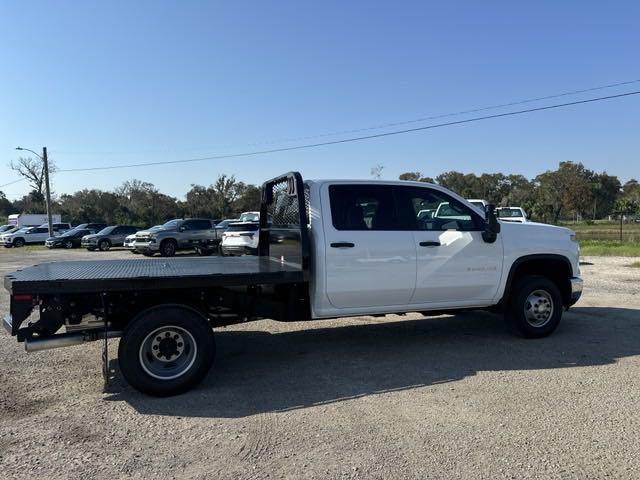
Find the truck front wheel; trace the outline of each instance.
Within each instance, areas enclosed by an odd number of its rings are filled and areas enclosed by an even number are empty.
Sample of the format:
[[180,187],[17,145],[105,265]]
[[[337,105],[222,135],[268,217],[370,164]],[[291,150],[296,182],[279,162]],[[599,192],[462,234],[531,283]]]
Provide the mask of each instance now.
[[175,254],[177,249],[177,245],[175,241],[171,239],[167,239],[162,242],[160,246],[160,250],[161,256],[166,257],[173,257]]
[[146,310],[139,315],[127,326],[119,346],[119,364],[123,375],[130,385],[141,392],[156,396],[168,396],[185,392],[201,381],[207,374],[213,363],[215,355],[215,342],[213,332],[206,319],[198,312],[190,307],[179,305],[162,305]]
[[545,277],[532,275],[523,277],[517,280],[514,286],[506,315],[511,326],[521,335],[528,338],[538,338],[548,336],[556,329],[561,319],[563,308],[562,296],[558,286],[551,280]]

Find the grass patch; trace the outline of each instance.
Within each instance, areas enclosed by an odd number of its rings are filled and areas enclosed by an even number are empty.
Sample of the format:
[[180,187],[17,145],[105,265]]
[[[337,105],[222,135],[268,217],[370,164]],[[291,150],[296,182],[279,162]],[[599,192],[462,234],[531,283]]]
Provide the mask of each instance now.
[[0,253],[5,252],[18,252],[31,251],[44,250],[47,248],[43,245],[37,244],[39,245],[26,245],[22,247],[17,248],[15,247],[7,248],[3,246],[0,246]]
[[636,261],[638,262],[635,262],[629,265],[629,267],[636,268],[640,268],[640,261]]
[[636,257],[640,257],[640,242],[622,242],[610,240],[580,240],[581,255],[596,256],[613,256]]

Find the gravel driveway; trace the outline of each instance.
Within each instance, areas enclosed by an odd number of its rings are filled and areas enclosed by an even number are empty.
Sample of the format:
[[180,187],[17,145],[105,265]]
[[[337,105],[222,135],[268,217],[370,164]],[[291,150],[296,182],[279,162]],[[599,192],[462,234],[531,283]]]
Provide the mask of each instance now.
[[[180,397],[157,399],[140,395],[124,383],[113,360],[114,376],[106,393],[102,391],[99,344],[29,354],[2,330],[0,334],[0,466],[3,478],[200,478],[204,479],[411,478],[576,478],[640,478],[640,269],[629,268],[630,258],[586,257],[583,270],[586,286],[582,300],[567,313],[555,335],[543,340],[523,340],[507,333],[500,318],[483,312],[425,318],[418,314],[380,318],[363,317],[290,324],[265,321],[220,329],[217,333],[218,355],[214,369],[200,387]],[[5,250],[0,251],[0,275],[27,264],[56,259],[131,256],[126,252],[88,252]],[[7,311],[8,295],[1,290],[0,311]],[[110,351],[116,352],[117,340],[110,341]]]

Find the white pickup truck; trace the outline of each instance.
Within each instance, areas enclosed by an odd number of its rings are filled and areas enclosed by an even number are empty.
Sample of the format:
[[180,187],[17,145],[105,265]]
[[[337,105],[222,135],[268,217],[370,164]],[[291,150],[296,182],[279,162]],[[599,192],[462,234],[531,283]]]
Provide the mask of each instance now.
[[[516,224],[499,222],[490,206],[484,219],[465,199],[439,186],[417,182],[326,180],[304,182],[296,171],[266,182],[263,186],[258,256],[206,257],[58,262],[25,268],[5,277],[5,286],[11,294],[11,312],[4,319],[5,327],[32,351],[79,344],[88,341],[105,339],[120,336],[119,361],[122,374],[136,388],[152,395],[170,395],[187,390],[203,378],[213,363],[215,348],[213,328],[267,317],[284,322],[359,315],[374,315],[413,312],[451,312],[478,308],[504,314],[515,331],[526,337],[544,337],[559,325],[563,311],[579,299],[582,289],[579,267],[579,249],[572,230],[535,223]],[[435,211],[445,201],[448,205],[446,217],[418,215],[423,210]]]

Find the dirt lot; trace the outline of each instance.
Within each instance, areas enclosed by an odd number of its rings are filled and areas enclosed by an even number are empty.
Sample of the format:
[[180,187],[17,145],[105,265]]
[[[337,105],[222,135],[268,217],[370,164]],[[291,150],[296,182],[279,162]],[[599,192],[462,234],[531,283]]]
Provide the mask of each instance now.
[[[103,394],[99,344],[29,354],[4,332],[0,332],[0,464],[3,478],[213,478],[217,479],[396,478],[640,478],[640,269],[626,267],[633,259],[594,257],[584,259],[585,294],[550,339],[525,340],[509,335],[499,317],[479,312],[424,319],[420,314],[382,319],[365,317],[306,323],[281,324],[267,321],[223,329],[217,333],[218,354],[215,368],[199,388],[178,398],[158,399],[141,396],[123,383],[114,360],[115,378]],[[91,253],[87,252],[0,250],[0,275],[27,264],[56,259],[130,256],[126,252]],[[8,296],[1,290],[0,311],[6,311]],[[112,340],[109,348],[115,353],[118,341]]]

